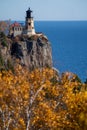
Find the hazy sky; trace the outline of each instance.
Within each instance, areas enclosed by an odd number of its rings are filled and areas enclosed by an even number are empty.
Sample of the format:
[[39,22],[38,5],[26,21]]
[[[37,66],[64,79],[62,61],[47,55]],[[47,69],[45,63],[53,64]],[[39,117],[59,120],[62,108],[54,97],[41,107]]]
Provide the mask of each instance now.
[[87,0],[0,0],[0,20],[5,20],[11,18],[9,19],[16,20],[25,20],[25,13],[28,8],[28,7],[32,7],[31,8],[34,12],[33,11],[33,15],[36,21],[37,20],[87,20]]

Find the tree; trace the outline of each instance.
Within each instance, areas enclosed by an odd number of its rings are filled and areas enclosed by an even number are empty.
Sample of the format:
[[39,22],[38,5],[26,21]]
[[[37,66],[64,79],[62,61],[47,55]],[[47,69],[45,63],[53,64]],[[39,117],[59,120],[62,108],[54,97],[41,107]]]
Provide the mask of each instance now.
[[77,80],[76,75],[70,73],[66,73],[61,76],[61,79],[58,75],[55,70],[47,68],[37,69],[31,72],[30,72],[24,68],[18,65],[15,69],[14,73],[13,74],[10,70],[8,71],[4,71],[0,72],[0,129],[5,130],[59,130],[63,129],[65,130],[70,129],[86,130],[87,128],[87,93],[85,89],[85,84],[82,83]]
[[6,22],[4,21],[0,21],[0,32],[5,32],[5,30],[6,30],[8,26]]

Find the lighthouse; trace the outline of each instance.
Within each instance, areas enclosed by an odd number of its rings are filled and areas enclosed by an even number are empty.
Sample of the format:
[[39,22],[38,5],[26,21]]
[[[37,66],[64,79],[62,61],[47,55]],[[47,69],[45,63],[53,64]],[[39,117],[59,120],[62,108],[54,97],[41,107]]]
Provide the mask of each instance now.
[[22,35],[20,34],[31,36],[35,34],[36,34],[35,31],[34,24],[34,20],[32,16],[32,10],[29,8],[26,12],[25,26],[24,26],[17,22],[14,22],[14,23],[10,25],[9,30],[9,34],[10,36],[14,36],[14,37],[18,35]]
[[26,21],[25,26],[26,34],[30,36],[35,34],[34,21],[33,17],[32,16],[32,10],[29,8],[26,12]]

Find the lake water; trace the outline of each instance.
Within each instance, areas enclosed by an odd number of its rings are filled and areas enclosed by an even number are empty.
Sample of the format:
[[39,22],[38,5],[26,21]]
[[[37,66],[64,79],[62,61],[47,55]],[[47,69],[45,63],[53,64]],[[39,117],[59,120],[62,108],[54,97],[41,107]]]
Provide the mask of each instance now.
[[73,21],[67,22],[50,21],[37,21],[39,22],[35,22],[35,28],[37,32],[43,32],[48,38],[51,43],[52,47],[53,64],[60,72],[61,73],[67,71],[73,72],[74,73],[78,75],[84,82],[87,77],[87,21],[81,21],[77,22]]

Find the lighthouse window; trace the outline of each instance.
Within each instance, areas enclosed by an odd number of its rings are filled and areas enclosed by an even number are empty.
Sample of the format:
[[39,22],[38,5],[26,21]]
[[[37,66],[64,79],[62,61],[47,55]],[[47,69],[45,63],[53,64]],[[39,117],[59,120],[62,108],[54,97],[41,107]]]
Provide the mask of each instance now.
[[29,23],[29,27],[31,24],[32,23]]

